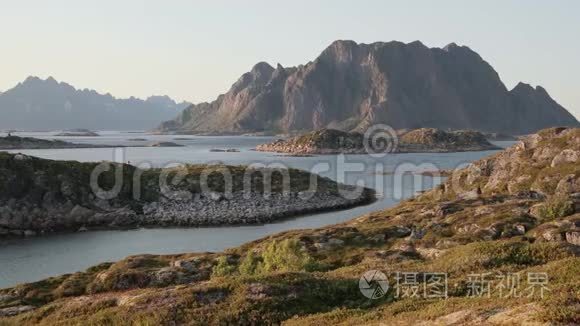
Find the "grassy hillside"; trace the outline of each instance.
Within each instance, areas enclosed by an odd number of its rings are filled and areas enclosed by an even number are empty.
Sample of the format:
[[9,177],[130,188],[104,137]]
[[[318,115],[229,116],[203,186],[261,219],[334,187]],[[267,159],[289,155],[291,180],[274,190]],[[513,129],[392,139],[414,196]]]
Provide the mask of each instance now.
[[[204,324],[372,325],[452,324],[456,325],[541,323],[580,324],[580,202],[578,194],[580,190],[580,129],[550,129],[542,132],[509,149],[454,173],[445,185],[389,209],[365,215],[345,223],[312,230],[296,230],[270,236],[221,253],[202,253],[164,256],[142,255],[96,266],[84,272],[67,275],[0,291],[0,308],[16,307],[30,311],[0,320],[0,325],[41,324],[145,325]],[[417,272],[417,286],[424,290],[428,284],[422,276],[435,272],[447,274],[447,299],[406,296],[396,292],[393,282],[397,272]],[[373,301],[359,292],[359,278],[368,270],[379,270],[387,275],[390,287],[384,296]],[[485,274],[493,281],[491,295],[474,295],[473,276]],[[549,282],[542,298],[537,287],[532,294],[529,276],[546,274]],[[522,278],[497,294],[502,277],[517,275]]]

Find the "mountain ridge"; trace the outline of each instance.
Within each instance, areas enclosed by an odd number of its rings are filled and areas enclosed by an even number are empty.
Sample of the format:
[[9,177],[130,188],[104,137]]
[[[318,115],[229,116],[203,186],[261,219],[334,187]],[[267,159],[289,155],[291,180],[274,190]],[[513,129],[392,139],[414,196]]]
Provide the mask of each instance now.
[[60,82],[51,76],[45,79],[34,76],[30,76],[10,89],[0,93],[0,128],[9,129],[37,130],[78,128],[97,129],[150,129],[164,119],[169,118],[178,113],[190,103],[184,102],[178,103],[166,95],[156,96],[151,96],[146,99],[140,99],[135,97],[123,98],[118,98],[108,93],[100,93],[92,89],[84,88],[77,88],[65,82]]
[[190,106],[176,119],[162,123],[158,130],[169,132],[198,133],[225,133],[309,131],[324,128],[333,128],[349,131],[362,131],[371,124],[386,123],[397,129],[404,128],[474,129],[479,131],[524,134],[557,125],[578,126],[578,121],[560,105],[540,86],[531,90],[519,85],[509,91],[493,67],[469,47],[452,43],[442,48],[429,48],[417,40],[408,44],[396,41],[366,44],[345,40],[332,42],[314,61],[294,67],[272,66],[262,61],[238,79],[226,93],[219,95],[215,101]]

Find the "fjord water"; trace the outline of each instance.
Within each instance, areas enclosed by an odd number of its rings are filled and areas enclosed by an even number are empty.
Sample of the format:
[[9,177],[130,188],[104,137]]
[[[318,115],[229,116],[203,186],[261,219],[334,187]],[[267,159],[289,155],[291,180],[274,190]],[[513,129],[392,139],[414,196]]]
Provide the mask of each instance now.
[[[328,163],[329,169],[318,174],[340,181],[352,184],[363,182],[365,186],[375,188],[382,196],[372,204],[347,210],[301,216],[263,225],[234,226],[191,228],[172,228],[144,229],[57,234],[22,239],[0,240],[0,289],[20,283],[39,280],[46,277],[83,270],[101,262],[118,260],[133,254],[167,254],[191,252],[219,251],[278,232],[293,229],[315,228],[346,221],[366,213],[390,207],[403,198],[411,196],[421,190],[430,188],[441,180],[422,175],[422,184],[416,184],[413,175],[406,174],[400,187],[394,187],[397,183],[392,173],[398,167],[403,165],[412,169],[426,169],[426,164],[432,164],[441,169],[450,169],[491,154],[495,151],[457,153],[401,154],[373,157],[366,155],[295,157],[252,151],[256,145],[271,141],[272,137],[223,136],[219,137],[155,135],[136,132],[100,132],[101,137],[56,137],[49,133],[17,133],[18,136],[29,136],[48,139],[60,139],[78,143],[138,146],[152,142],[169,141],[186,146],[182,147],[130,147],[119,149],[110,148],[31,150],[19,150],[11,151],[48,159],[90,161],[114,160],[159,167],[184,163],[222,163],[234,165],[261,163],[265,164],[278,163],[294,168],[310,170],[321,163]],[[241,152],[210,152],[214,148],[220,149],[235,148]],[[511,142],[497,142],[501,146],[507,146]],[[377,168],[383,172],[376,173]]]

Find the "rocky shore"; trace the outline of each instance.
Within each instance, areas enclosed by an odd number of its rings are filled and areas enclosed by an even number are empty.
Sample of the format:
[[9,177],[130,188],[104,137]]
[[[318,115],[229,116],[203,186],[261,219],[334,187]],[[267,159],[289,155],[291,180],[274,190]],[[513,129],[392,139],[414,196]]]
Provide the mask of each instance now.
[[[121,169],[121,185],[118,195],[108,200],[96,194],[90,186],[91,174],[99,164],[46,160],[19,154],[0,153],[0,236],[31,236],[44,233],[64,231],[82,231],[94,229],[170,226],[191,226],[266,223],[282,218],[308,213],[346,208],[373,202],[375,193],[368,189],[361,189],[361,194],[354,199],[343,198],[340,191],[353,191],[353,187],[339,184],[331,180],[293,169],[285,171],[262,169],[248,169],[244,167],[195,165],[166,170],[156,169],[143,171],[126,164],[114,164],[98,178],[100,186],[104,189],[114,188],[115,170]],[[161,187],[159,180],[166,173],[167,182],[173,182],[176,174],[182,174],[185,179],[165,189]],[[232,191],[226,193],[222,172],[230,174],[232,178]],[[271,173],[271,193],[265,193],[263,186],[263,181],[267,173]],[[284,189],[282,173],[287,173],[290,181],[289,188]],[[316,180],[317,190],[313,193],[308,192],[310,180]],[[244,184],[247,170],[251,173],[249,189]],[[142,187],[135,186],[135,176],[139,176]],[[208,176],[206,182],[202,181],[202,174]],[[204,185],[211,191],[202,191]]]
[[[83,271],[0,290],[0,324],[19,325],[31,322],[43,324],[131,324],[226,324],[351,325],[374,324],[403,325],[515,325],[578,325],[578,278],[580,267],[580,128],[553,128],[525,138],[516,145],[452,173],[444,184],[388,209],[364,215],[347,222],[315,229],[294,230],[269,236],[220,253],[192,253],[176,255],[137,255],[112,263],[103,263]],[[441,289],[437,297],[411,296],[392,288],[372,301],[361,293],[360,281],[365,272],[377,270],[385,273],[390,286],[399,286],[393,279],[405,272],[420,290],[435,284],[425,277],[431,274],[444,275],[445,290]],[[474,296],[469,293],[473,275],[489,275],[490,295]],[[548,276],[542,296],[530,275]],[[508,275],[518,276],[509,288],[511,296],[499,290]]]
[[[267,223],[284,218],[311,213],[343,209],[372,202],[375,198],[372,191],[365,189],[361,195],[354,199],[347,199],[331,192],[318,192],[311,194],[304,192],[292,192],[285,195],[278,193],[267,196],[255,193],[247,195],[240,193],[236,193],[230,199],[219,193],[214,193],[192,201],[164,201],[148,204],[143,207],[143,214],[139,221],[142,226],[195,226],[249,224],[258,224]],[[347,186],[340,186],[346,191],[354,191],[355,187]]]
[[475,131],[446,131],[430,128],[423,128],[404,132],[400,135],[390,135],[390,137],[397,137],[397,139],[391,138],[378,139],[374,144],[372,139],[365,139],[363,134],[355,132],[346,132],[330,129],[322,129],[285,140],[280,139],[272,143],[257,146],[255,150],[269,152],[286,153],[294,155],[323,154],[363,154],[368,153],[370,148],[371,153],[389,152],[394,153],[430,153],[496,150],[500,148],[490,143],[483,134]]

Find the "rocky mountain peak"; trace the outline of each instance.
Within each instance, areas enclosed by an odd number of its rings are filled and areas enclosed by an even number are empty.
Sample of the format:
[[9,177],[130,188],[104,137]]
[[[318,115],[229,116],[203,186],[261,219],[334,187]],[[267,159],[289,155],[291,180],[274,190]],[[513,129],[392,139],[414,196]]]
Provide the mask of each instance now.
[[265,76],[270,77],[274,70],[275,70],[271,65],[266,62],[259,62],[251,69],[251,73],[256,76]]
[[533,92],[534,90],[534,89],[530,84],[522,82],[519,82],[513,89],[512,91],[515,92]]
[[408,46],[413,47],[427,48],[427,46],[419,40],[415,40],[417,41],[414,41],[408,44]]
[[40,82],[42,81],[42,79],[36,76],[29,76],[21,83],[24,84],[30,84]]
[[419,41],[406,44],[396,41],[367,44],[346,40],[338,40],[329,45],[315,60],[296,67],[284,68],[279,65],[275,69],[266,63],[260,62],[234,84],[228,93],[211,103],[193,106],[173,123],[163,124],[181,132],[222,133],[241,133],[272,130],[288,132],[333,128],[349,131],[360,131],[370,124],[385,123],[397,129],[415,129],[423,127],[458,130],[464,129],[511,134],[526,134],[554,125],[577,126],[578,121],[541,89],[523,92],[522,85],[509,92],[493,67],[470,48],[452,43],[443,48],[429,48]]
[[450,43],[444,47],[443,46],[443,50],[448,51],[450,51],[459,47],[455,42],[451,42],[453,43]]
[[364,47],[364,45],[360,45],[353,41],[349,40],[339,40],[334,42],[324,50],[320,56],[321,59],[327,59],[331,61],[338,62],[348,62],[352,61],[353,57],[360,48]]
[[549,97],[551,98],[548,93],[546,89],[539,85],[535,87],[537,88],[535,89],[537,93],[543,95],[541,96]]

